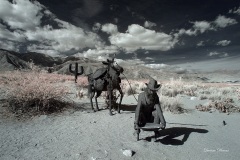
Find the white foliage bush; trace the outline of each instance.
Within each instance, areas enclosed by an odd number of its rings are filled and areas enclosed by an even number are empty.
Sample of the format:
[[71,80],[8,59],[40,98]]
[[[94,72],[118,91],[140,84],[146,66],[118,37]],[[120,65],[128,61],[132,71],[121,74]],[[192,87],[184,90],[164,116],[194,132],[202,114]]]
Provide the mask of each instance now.
[[170,97],[162,95],[160,95],[160,100],[161,106],[163,110],[172,112],[173,113],[183,113],[185,111],[182,107],[182,105],[178,96],[174,97]]
[[10,109],[15,112],[19,111],[23,112],[34,111],[52,112],[61,110],[64,106],[65,103],[63,98],[67,95],[68,91],[67,87],[56,82],[62,82],[66,77],[59,75],[55,74],[51,74],[33,71],[26,72],[14,71],[12,72],[6,72],[0,75],[0,85],[4,85],[7,90],[7,96],[9,103]]

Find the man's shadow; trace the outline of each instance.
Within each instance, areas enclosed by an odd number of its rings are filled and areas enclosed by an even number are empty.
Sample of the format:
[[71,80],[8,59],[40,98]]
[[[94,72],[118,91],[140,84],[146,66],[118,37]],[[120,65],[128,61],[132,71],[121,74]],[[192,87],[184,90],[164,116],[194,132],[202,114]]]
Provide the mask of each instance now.
[[[183,127],[171,127],[173,128],[169,128],[162,130],[159,131],[159,135],[156,137],[159,138],[155,141],[167,145],[182,145],[186,142],[190,135],[190,134],[194,132],[199,133],[208,133],[208,130],[204,129],[191,128]],[[182,139],[176,138],[179,137],[182,136],[184,137]],[[146,138],[150,138],[150,137],[148,137]],[[164,138],[161,138],[162,137]]]

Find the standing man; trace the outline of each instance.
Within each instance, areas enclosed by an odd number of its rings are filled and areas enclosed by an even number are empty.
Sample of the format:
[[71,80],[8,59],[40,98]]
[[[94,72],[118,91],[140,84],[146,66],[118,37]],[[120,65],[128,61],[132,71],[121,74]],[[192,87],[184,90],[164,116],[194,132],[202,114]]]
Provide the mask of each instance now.
[[[157,81],[153,79],[150,79],[148,85],[146,82],[147,87],[145,91],[139,94],[138,98],[138,102],[137,107],[135,112],[135,116],[134,129],[138,131],[137,132],[139,135],[140,131],[139,127],[143,127],[146,123],[153,123],[160,124],[160,128],[163,129],[166,127],[166,122],[164,117],[162,111],[158,95],[157,96],[157,91],[161,88],[161,84],[157,84]],[[158,135],[158,133],[156,130],[155,135]]]

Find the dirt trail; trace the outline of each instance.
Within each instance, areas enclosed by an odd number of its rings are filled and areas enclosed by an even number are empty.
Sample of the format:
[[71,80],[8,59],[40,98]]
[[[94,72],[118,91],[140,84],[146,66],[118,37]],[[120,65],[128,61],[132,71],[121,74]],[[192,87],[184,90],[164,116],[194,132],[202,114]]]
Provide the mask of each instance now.
[[[156,142],[150,140],[154,133],[150,132],[140,132],[141,141],[136,141],[136,137],[133,133],[134,112],[130,111],[122,111],[121,114],[116,114],[110,117],[108,110],[104,110],[94,113],[90,113],[87,111],[78,110],[78,111],[69,110],[59,115],[43,115],[23,122],[9,119],[0,119],[0,159],[3,160],[15,159],[34,160],[62,159],[91,160],[96,159],[113,160],[131,159],[144,160],[149,159],[153,160],[164,159],[171,159],[175,160],[184,159],[237,159],[240,155],[238,150],[240,146],[238,134],[240,132],[239,123],[239,114],[234,114],[228,115],[220,113],[203,113],[195,110],[190,113],[177,115],[168,112],[164,112],[167,123],[167,130],[161,131],[161,135]],[[130,149],[136,153],[130,158],[123,155],[123,149]],[[133,97],[129,97],[123,102],[126,103],[130,99],[134,101]],[[224,119],[228,125],[221,124]],[[87,102],[87,98],[85,100],[84,106]]]

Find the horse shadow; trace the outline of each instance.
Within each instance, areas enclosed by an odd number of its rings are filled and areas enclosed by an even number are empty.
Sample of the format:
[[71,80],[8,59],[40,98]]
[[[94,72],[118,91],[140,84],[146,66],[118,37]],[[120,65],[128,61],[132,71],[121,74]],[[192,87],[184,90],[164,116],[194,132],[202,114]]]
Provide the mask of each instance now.
[[120,108],[122,111],[127,111],[132,113],[136,113],[135,112],[137,105],[136,105],[122,104]]
[[[191,133],[199,133],[203,134],[208,133],[208,130],[204,129],[195,128],[179,127],[173,127],[171,128],[167,128],[163,130],[159,131],[159,135],[157,137],[158,139],[154,142],[159,142],[165,145],[182,145],[186,142],[189,137]],[[153,136],[145,138],[148,139],[153,138]],[[181,135],[184,138],[179,139]],[[162,137],[164,138],[159,138]]]
[[[121,113],[118,113],[119,114],[124,114],[135,113],[135,112],[137,105],[131,105],[125,104],[121,104],[120,111],[121,109]],[[107,105],[103,108],[100,108],[99,111],[104,110],[105,110],[109,109]],[[114,105],[112,109],[115,111],[117,111],[117,105],[119,104],[115,105]],[[116,113],[114,113],[113,111],[113,115],[118,114]]]

